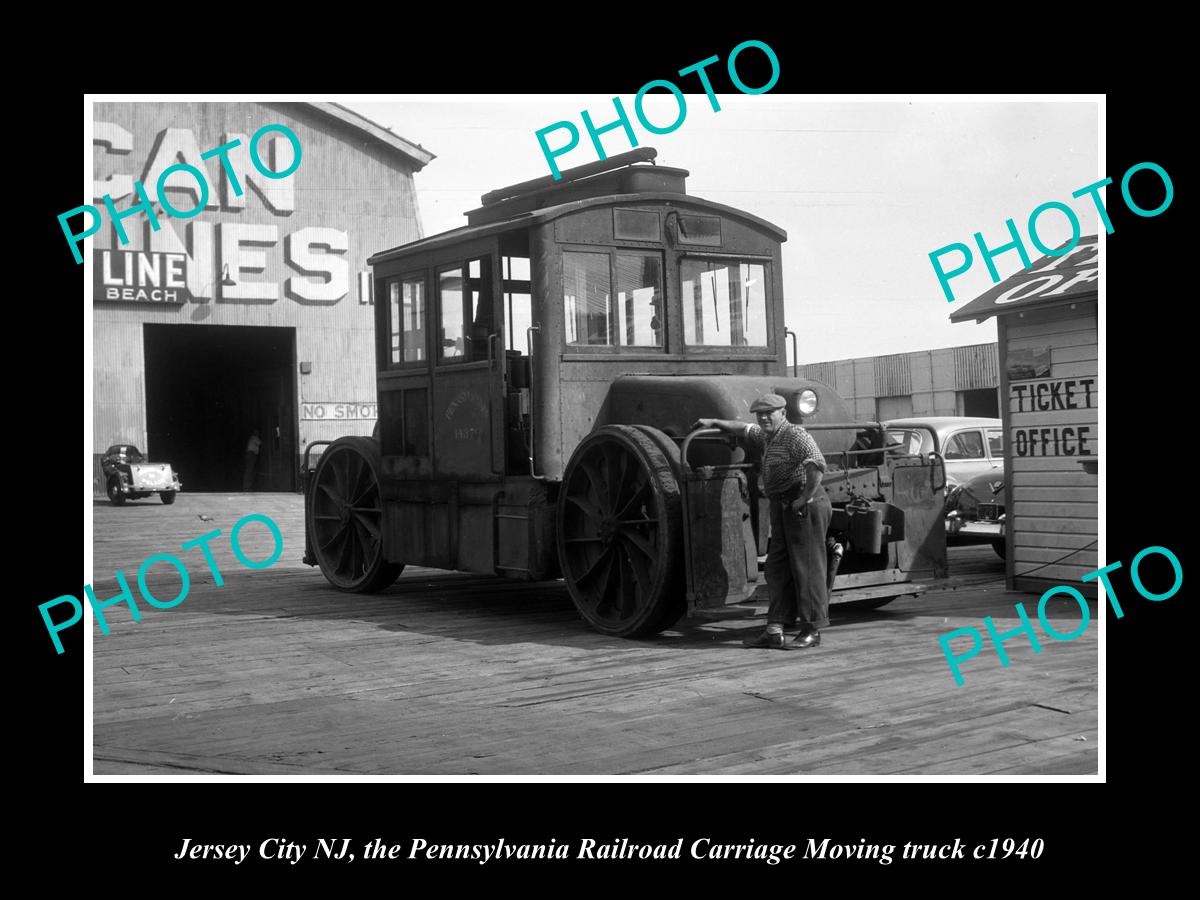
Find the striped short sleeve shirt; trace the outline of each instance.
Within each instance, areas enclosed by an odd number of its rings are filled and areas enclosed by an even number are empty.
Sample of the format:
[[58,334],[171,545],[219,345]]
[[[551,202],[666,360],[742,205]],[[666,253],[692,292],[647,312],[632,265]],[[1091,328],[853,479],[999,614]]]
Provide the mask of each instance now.
[[825,472],[827,468],[822,452],[808,431],[801,426],[785,422],[770,438],[757,424],[748,424],[746,428],[746,443],[760,452],[764,487],[766,494],[771,497],[777,496],[797,486],[803,488],[806,479],[804,463],[813,462],[821,472]]

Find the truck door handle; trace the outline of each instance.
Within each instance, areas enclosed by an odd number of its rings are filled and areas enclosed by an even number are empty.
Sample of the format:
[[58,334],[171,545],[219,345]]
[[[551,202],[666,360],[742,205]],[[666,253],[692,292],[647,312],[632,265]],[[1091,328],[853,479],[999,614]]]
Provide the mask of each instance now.
[[495,355],[493,350],[495,340],[501,336],[497,333],[488,334],[487,341],[487,350],[488,368],[490,372],[494,366],[494,359]]

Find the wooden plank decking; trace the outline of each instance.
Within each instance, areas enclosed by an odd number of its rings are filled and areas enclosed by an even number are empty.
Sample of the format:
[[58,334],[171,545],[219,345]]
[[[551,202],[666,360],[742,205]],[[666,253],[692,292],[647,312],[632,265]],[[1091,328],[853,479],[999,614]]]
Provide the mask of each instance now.
[[[739,642],[763,620],[686,621],[655,639],[631,642],[590,632],[575,612],[564,587],[414,570],[383,595],[361,596],[334,592],[316,570],[301,565],[302,503],[295,495],[182,495],[172,508],[147,501],[121,509],[95,505],[95,585],[100,599],[116,594],[115,568],[134,580],[140,560],[219,527],[224,534],[212,544],[226,584],[217,587],[195,550],[186,556],[193,579],[188,599],[169,611],[142,606],[143,622],[134,624],[123,606],[110,609],[110,635],[93,634],[94,773],[621,775],[1094,774],[1097,770],[1097,623],[1074,641],[1042,640],[1039,655],[1022,636],[1006,643],[1012,665],[1003,669],[991,647],[962,665],[966,684],[957,688],[936,639],[991,614],[1001,632],[1019,625],[1012,604],[1021,600],[1032,615],[1037,598],[1003,591],[1003,567],[987,547],[953,549],[951,581],[867,615],[836,615],[818,650],[799,652],[751,651]],[[283,558],[269,569],[251,573],[235,562],[227,544],[228,528],[247,511],[267,513],[286,537]],[[259,560],[269,552],[265,528],[247,528],[246,553]],[[1080,613],[1070,601],[1051,616],[1061,632],[1073,631]],[[176,594],[167,566],[150,574],[151,588],[168,599]]]

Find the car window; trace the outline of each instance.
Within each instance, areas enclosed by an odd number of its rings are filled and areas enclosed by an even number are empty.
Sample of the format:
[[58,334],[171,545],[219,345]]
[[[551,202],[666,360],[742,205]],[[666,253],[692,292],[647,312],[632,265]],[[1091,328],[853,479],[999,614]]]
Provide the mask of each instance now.
[[982,435],[978,430],[957,432],[947,441],[943,456],[947,460],[985,459]]
[[987,433],[988,447],[991,457],[995,459],[999,459],[1003,457],[1003,435],[1001,429],[988,429]]
[[920,453],[924,433],[916,430],[889,429],[887,433],[887,448],[893,450],[899,449],[904,454],[916,454]]

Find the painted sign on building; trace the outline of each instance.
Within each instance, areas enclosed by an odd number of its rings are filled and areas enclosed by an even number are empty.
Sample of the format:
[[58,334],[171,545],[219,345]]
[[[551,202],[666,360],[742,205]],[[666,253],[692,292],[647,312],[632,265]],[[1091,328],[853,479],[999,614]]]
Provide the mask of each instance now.
[[1009,410],[1013,424],[1011,452],[1017,457],[1065,457],[1098,455],[1095,411],[1098,407],[1097,379],[1093,377],[1042,379],[1014,382],[1009,384]]
[[[135,172],[143,170],[142,182],[155,183],[162,176],[161,190],[181,209],[195,209],[199,218],[184,225],[167,219],[153,225],[146,216],[126,209],[130,243],[152,255],[185,256],[187,296],[173,302],[219,300],[226,302],[263,303],[286,297],[299,304],[336,304],[349,293],[349,233],[343,229],[312,225],[300,228],[288,221],[297,211],[295,177],[264,177],[248,159],[249,138],[244,134],[221,130],[221,144],[239,143],[227,153],[232,165],[227,166],[199,151],[203,143],[189,127],[162,127],[148,144],[137,145],[133,132],[112,122],[98,121],[94,125],[94,143],[105,152],[97,157],[97,168],[109,174],[95,180],[93,194],[126,204],[134,193]],[[296,145],[276,135],[260,142],[273,171],[287,171],[295,164]],[[247,197],[253,192],[259,199],[256,215],[267,214],[273,222],[234,221],[248,210]],[[179,161],[202,173],[215,188],[200,190],[197,179],[177,170]],[[97,291],[95,300],[134,300],[135,296],[112,297]],[[230,171],[238,173],[251,190],[232,184]],[[146,154],[143,166],[130,165],[139,150]],[[109,234],[103,243],[118,246]]]
[[317,403],[307,402],[301,404],[301,420],[374,420],[378,418],[376,402],[325,402]]
[[165,253],[110,250],[96,250],[93,254],[95,264],[93,268],[94,298],[96,302],[183,303],[192,298],[187,283],[187,255],[180,253]]

